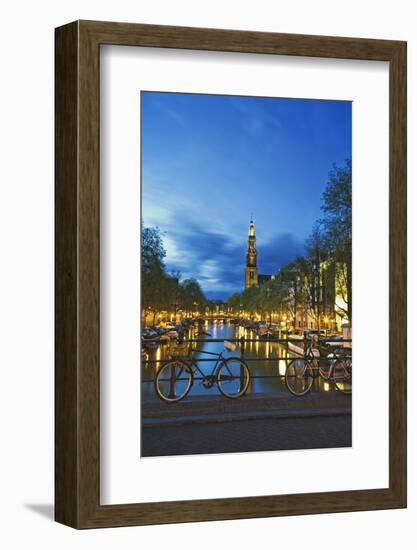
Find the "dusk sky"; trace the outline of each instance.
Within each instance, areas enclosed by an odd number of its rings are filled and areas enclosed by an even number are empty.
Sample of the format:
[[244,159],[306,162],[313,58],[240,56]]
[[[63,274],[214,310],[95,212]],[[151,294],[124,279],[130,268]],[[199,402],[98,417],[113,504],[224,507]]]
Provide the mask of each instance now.
[[144,225],[160,227],[167,254],[165,261],[168,271],[179,271],[183,279],[193,277],[198,280],[208,298],[225,300],[231,293],[243,290],[246,247],[249,221],[253,213],[256,229],[259,274],[272,274],[289,261],[304,253],[304,243],[317,219],[321,217],[321,195],[333,164],[343,164],[345,159],[351,156],[351,102],[142,92],[141,97],[142,135],[142,213]]

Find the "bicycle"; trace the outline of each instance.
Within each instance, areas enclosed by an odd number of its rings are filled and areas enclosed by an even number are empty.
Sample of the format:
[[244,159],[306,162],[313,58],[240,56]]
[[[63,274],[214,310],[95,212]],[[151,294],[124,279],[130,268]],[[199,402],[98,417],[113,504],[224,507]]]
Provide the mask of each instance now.
[[[250,372],[248,366],[244,360],[238,357],[224,358],[223,351],[235,351],[237,346],[231,342],[224,340],[224,350],[219,353],[189,348],[188,355],[184,357],[173,357],[159,369],[154,382],[156,392],[159,398],[168,403],[178,402],[188,395],[194,382],[196,372],[201,376],[201,383],[204,388],[209,389],[216,385],[222,395],[231,399],[235,399],[244,395],[249,387],[250,379]],[[216,357],[213,368],[209,374],[204,374],[198,365],[198,359],[190,357],[194,353],[202,353]]]
[[[287,388],[293,395],[300,396],[306,395],[310,390],[313,384],[315,378],[321,377],[324,381],[332,383],[340,393],[348,395],[352,394],[352,360],[349,354],[351,350],[346,350],[341,346],[336,347],[329,345],[325,345],[320,341],[318,337],[306,337],[308,343],[305,350],[303,359],[299,358],[293,359],[287,366],[285,374],[285,383]],[[316,341],[318,348],[313,347]]]

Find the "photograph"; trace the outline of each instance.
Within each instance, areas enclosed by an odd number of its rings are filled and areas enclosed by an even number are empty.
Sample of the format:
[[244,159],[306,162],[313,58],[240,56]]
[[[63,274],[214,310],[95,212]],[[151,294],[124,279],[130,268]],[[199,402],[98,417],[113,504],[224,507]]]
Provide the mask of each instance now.
[[344,447],[352,446],[352,103],[348,101],[197,94],[141,91],[141,345],[140,385],[141,397],[141,457],[157,456]]

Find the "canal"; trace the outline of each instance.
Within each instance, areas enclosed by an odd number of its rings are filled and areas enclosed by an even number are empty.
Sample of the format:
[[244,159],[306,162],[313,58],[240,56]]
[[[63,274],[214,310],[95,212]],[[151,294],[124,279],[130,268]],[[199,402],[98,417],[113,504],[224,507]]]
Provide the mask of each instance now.
[[[199,350],[219,353],[223,351],[224,357],[237,356],[242,356],[247,362],[251,372],[251,382],[247,393],[256,394],[282,392],[287,392],[284,379],[286,366],[286,348],[282,344],[261,339],[251,330],[225,322],[214,321],[203,324],[203,330],[211,336],[198,335],[194,327],[189,330],[187,337],[204,339],[205,341],[194,344]],[[147,349],[141,364],[141,379],[142,397],[144,401],[158,399],[155,393],[153,381],[158,368],[169,355],[169,344],[164,344]],[[235,352],[224,352],[223,342],[211,342],[210,339],[228,339],[241,338],[242,336],[247,339],[256,339],[256,342],[245,342],[243,350],[239,345]],[[204,388],[197,372],[189,395],[220,395],[216,386],[208,389]],[[318,378],[313,385],[312,391],[335,391],[331,385]],[[214,361],[199,361],[198,366],[204,374],[211,374],[217,358],[213,357]],[[203,353],[194,353],[193,357],[198,360],[212,357]]]

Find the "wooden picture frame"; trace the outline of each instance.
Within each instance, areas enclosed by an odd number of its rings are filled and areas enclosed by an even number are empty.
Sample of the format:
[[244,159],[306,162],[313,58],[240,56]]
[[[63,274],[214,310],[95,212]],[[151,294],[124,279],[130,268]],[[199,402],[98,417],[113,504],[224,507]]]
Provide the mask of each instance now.
[[[77,528],[91,528],[308,514],[398,508],[406,507],[406,42],[162,26],[85,21],[77,21],[56,29],[56,331],[55,472],[56,490],[55,521]],[[390,109],[389,122],[389,378],[389,488],[318,493],[116,505],[100,505],[99,490],[100,401],[99,306],[99,200],[99,66],[100,46],[106,44],[298,56],[383,61],[389,62]]]

